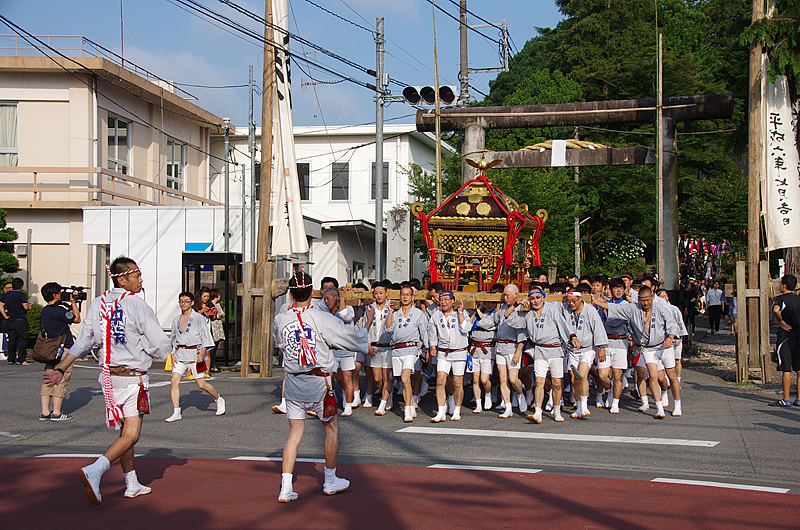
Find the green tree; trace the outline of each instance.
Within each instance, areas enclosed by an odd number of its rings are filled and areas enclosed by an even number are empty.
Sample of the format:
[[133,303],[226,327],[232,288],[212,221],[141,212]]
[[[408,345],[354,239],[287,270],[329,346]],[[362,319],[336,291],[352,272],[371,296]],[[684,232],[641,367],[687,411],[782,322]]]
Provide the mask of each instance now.
[[7,226],[6,220],[7,214],[6,210],[0,209],[0,279],[4,279],[3,277],[7,274],[13,273],[19,271],[19,262],[14,253],[14,247],[13,243],[18,239],[18,233],[12,228]]

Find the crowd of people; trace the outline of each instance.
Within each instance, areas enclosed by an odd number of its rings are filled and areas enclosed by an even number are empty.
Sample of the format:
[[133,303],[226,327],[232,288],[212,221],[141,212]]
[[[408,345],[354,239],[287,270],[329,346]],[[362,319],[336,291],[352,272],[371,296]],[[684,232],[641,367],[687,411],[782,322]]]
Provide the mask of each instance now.
[[[657,418],[665,419],[669,388],[673,396],[673,416],[682,416],[680,389],[682,338],[688,335],[682,308],[672,304],[654,276],[635,280],[628,273],[610,279],[604,276],[559,278],[565,281],[547,285],[545,276],[537,278],[525,295],[514,285],[494,285],[490,291],[502,297],[502,302],[486,301],[469,310],[437,281],[429,285],[427,300],[416,299],[422,285],[414,280],[397,284],[382,280],[371,287],[374,302],[361,307],[348,306],[335,278],[323,278],[319,286],[322,298],[311,304],[314,310],[335,315],[347,328],[367,330],[363,351],[336,351],[334,371],[341,387],[342,417],[352,416],[354,408],[375,408],[374,414],[381,417],[392,408],[395,395],[403,402],[403,420],[410,423],[416,419],[420,398],[435,384],[436,412],[430,422],[460,421],[465,404],[476,414],[492,411],[496,404],[501,420],[513,417],[514,407],[538,424],[548,411],[556,422],[564,421],[562,405],[571,409],[573,419],[590,417],[589,396],[594,392],[596,407],[618,415],[623,392],[628,385],[640,411],[647,412],[651,404],[645,387],[649,383]],[[386,298],[390,289],[400,290],[399,301],[393,303]],[[274,412],[287,413],[286,395]],[[366,374],[363,397],[360,378],[362,366]],[[276,326],[272,329],[278,345],[282,330]],[[290,312],[293,305],[285,303],[278,314]],[[364,291],[368,287],[358,283],[349,289]],[[285,365],[292,352],[282,349]],[[548,295],[557,295],[559,301],[544,301]]]

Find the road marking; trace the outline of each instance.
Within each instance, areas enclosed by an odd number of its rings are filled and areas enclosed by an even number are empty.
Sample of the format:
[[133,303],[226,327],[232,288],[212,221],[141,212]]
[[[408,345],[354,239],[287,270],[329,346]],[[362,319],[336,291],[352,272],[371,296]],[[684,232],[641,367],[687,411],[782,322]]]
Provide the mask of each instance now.
[[469,429],[446,429],[430,427],[408,427],[395,431],[400,433],[419,434],[450,435],[508,438],[535,439],[554,441],[570,441],[604,443],[614,443],[656,445],[690,446],[697,447],[714,447],[720,443],[716,441],[643,437],[634,437],[568,434],[529,432]]
[[[87,454],[65,453],[54,453],[50,454],[35,455],[34,458],[97,458],[103,455],[101,453],[95,454]],[[145,456],[145,454],[134,454],[135,457],[141,457]]]
[[[230,460],[251,461],[260,461],[281,462],[283,457],[271,457],[249,456],[238,456],[230,458]],[[305,458],[296,458],[296,462],[321,463],[325,463],[325,459]]]
[[18,438],[22,436],[21,434],[14,434],[9,432],[3,431],[4,432],[0,432],[0,436],[10,438]]
[[503,472],[524,473],[533,474],[542,472],[542,469],[530,469],[522,468],[500,467],[465,465],[449,464],[434,464],[427,467],[434,469],[448,469],[467,470],[484,471]]
[[661,478],[655,478],[650,482],[689,485],[705,486],[732,489],[777,493],[786,493],[790,491],[788,488],[780,488],[741,484],[725,483],[709,481],[705,481],[681,479]]

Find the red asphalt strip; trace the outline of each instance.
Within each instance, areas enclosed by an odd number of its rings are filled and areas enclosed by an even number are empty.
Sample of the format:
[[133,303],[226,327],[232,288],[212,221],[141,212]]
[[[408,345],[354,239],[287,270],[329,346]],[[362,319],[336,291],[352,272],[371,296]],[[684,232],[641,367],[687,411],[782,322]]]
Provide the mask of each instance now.
[[673,526],[681,528],[796,528],[800,504],[800,495],[771,493],[615,479],[572,477],[559,475],[436,469],[418,467],[341,464],[337,474],[352,481],[349,490],[331,497],[322,494],[323,464],[300,463],[296,466],[294,488],[300,499],[288,504],[277,503],[280,481],[280,462],[155,458],[136,458],[138,479],[154,491],[148,495],[126,500],[121,469],[116,463],[104,477],[101,487],[102,506],[88,504],[77,471],[94,459],[81,458],[0,459],[0,528],[165,528],[381,528],[466,527],[477,528],[522,527],[545,524],[551,527],[666,528]]

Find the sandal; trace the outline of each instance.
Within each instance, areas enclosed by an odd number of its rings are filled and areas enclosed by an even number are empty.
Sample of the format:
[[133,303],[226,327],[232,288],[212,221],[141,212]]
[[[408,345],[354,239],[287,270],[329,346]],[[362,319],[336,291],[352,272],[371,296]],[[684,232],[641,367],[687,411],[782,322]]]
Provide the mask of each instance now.
[[769,403],[769,406],[774,406],[787,407],[791,406],[791,402],[789,400],[781,399],[774,402]]

